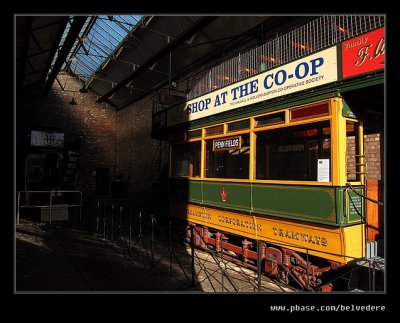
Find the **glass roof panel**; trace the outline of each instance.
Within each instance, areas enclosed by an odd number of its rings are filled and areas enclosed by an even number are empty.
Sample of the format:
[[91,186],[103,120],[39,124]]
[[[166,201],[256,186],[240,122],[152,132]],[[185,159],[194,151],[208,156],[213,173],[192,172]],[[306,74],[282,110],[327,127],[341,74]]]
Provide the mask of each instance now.
[[126,15],[108,16],[102,15],[96,17],[94,22],[88,30],[86,22],[82,33],[72,48],[69,58],[63,68],[69,67],[69,70],[86,82],[90,80],[93,75],[110,56],[114,53],[121,43],[134,28],[140,24],[143,16],[139,15]]
[[[62,36],[58,45],[57,50],[54,56],[49,70],[47,76],[50,74],[57,59],[60,51],[70,30],[70,28],[74,20],[74,16],[69,16],[69,19]],[[90,20],[89,16],[82,28],[82,31],[80,32],[79,37],[81,37],[88,24]],[[65,69],[66,65],[66,63],[64,63],[62,69]],[[76,47],[77,41],[76,41],[73,47],[74,48]]]

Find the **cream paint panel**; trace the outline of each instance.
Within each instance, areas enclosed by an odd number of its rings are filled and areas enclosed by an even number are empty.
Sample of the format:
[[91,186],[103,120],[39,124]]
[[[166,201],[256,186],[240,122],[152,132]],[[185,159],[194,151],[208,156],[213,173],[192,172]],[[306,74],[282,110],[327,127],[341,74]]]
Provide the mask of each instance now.
[[[189,101],[168,111],[168,125],[170,126],[187,121],[191,121],[231,110],[281,96],[333,82],[337,80],[337,50],[335,46],[325,50],[260,74]],[[197,112],[188,113],[188,107],[190,104],[192,112],[197,103]]]

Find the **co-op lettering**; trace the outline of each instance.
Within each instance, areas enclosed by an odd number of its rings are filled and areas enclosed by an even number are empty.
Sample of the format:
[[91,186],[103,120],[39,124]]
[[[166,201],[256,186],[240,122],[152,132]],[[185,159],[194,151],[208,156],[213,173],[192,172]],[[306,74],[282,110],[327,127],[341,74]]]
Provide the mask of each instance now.
[[[263,80],[262,85],[264,89],[269,90],[275,86],[282,86],[289,80],[293,78],[297,80],[302,80],[307,77],[311,77],[312,81],[318,81],[321,77],[314,77],[319,74],[318,70],[324,63],[324,57],[319,57],[312,60],[301,62],[295,66],[294,70],[290,72],[283,68],[276,71],[271,71],[271,73],[266,74]],[[226,103],[228,91],[221,92],[223,93],[216,94],[214,98],[208,97],[191,103],[186,106],[187,114],[195,113],[207,110],[211,107],[219,106]],[[231,100],[236,100],[258,92],[259,90],[259,83],[258,79],[254,79],[246,83],[234,87],[230,90]]]

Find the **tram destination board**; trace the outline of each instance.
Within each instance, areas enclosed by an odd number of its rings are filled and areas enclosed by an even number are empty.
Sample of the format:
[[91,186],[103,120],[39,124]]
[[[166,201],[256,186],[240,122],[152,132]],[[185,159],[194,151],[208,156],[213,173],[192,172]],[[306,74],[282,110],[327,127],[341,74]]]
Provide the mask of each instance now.
[[218,151],[229,150],[240,149],[241,147],[241,137],[239,136],[235,137],[231,137],[229,138],[219,139],[213,140],[213,151]]

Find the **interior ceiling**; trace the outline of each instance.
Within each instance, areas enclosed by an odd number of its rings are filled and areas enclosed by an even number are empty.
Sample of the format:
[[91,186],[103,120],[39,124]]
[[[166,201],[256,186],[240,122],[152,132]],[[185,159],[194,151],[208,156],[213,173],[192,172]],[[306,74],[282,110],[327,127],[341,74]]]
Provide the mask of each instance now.
[[[101,101],[107,102],[116,109],[120,109],[145,96],[150,94],[163,87],[168,87],[171,81],[179,79],[195,71],[205,70],[210,64],[225,60],[234,52],[244,52],[247,48],[264,43],[267,39],[286,32],[294,26],[306,21],[308,17],[279,16],[146,16],[139,28],[134,29],[86,83],[82,79],[82,86],[88,88],[96,93]],[[69,55],[87,17],[79,17],[80,23],[76,17],[76,26],[72,25],[62,48],[57,48],[69,18],[64,16],[17,16],[16,21],[16,62],[17,88],[41,81],[48,90],[56,79],[58,73]],[[58,52],[57,61],[52,63],[55,53]]]
[[21,16],[16,18],[16,66],[17,88],[35,83],[44,81],[48,72],[59,42],[68,20],[68,17],[60,16]]

